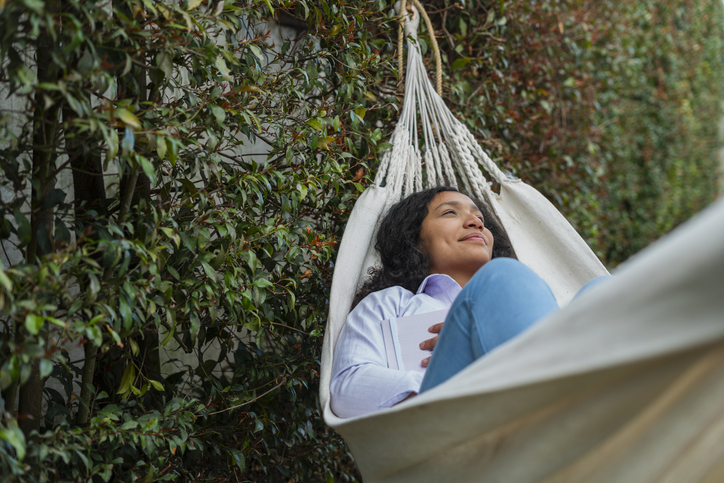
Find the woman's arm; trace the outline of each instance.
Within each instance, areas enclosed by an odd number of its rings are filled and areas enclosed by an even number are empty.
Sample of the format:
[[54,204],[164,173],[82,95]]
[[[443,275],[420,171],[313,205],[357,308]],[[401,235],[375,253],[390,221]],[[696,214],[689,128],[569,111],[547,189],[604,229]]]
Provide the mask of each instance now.
[[330,389],[332,410],[340,417],[353,417],[393,406],[419,390],[423,374],[415,371],[401,371],[388,368],[381,326],[382,321],[399,315],[413,294],[400,287],[392,287],[372,294],[365,298],[350,314],[336,344]]

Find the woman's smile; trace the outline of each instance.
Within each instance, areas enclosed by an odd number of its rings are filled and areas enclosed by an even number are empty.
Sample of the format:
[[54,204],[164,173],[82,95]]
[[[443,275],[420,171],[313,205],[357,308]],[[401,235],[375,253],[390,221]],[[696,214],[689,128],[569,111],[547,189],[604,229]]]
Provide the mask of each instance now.
[[472,241],[481,242],[487,245],[488,243],[487,239],[484,237],[482,233],[478,233],[480,234],[472,234],[465,237],[460,240],[461,241]]

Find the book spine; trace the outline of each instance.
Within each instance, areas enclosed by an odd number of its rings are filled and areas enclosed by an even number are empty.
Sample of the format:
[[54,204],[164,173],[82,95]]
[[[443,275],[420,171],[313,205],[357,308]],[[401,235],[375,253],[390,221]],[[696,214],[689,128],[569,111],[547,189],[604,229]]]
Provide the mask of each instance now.
[[404,364],[402,358],[402,352],[400,346],[396,320],[395,318],[389,319],[395,355],[397,361],[398,369],[401,370],[405,370]]

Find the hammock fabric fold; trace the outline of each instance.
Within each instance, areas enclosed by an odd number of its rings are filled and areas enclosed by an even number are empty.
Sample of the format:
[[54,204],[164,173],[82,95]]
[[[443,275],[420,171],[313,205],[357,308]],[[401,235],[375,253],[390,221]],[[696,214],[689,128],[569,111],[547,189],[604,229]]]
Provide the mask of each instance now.
[[[415,40],[416,24],[407,20],[408,59],[404,108],[375,182],[356,202],[341,243],[332,284],[328,322],[323,348],[320,389],[325,421],[345,438],[366,482],[446,481],[565,482],[705,482],[724,481],[724,296],[724,201],[618,268],[616,276],[569,303],[572,296],[589,279],[608,272],[562,215],[535,189],[502,173],[461,123],[454,118],[427,78]],[[461,184],[465,191],[488,202],[509,234],[518,258],[547,280],[563,308],[527,332],[495,350],[443,384],[393,408],[357,418],[340,419],[331,411],[329,386],[335,345],[357,288],[377,258],[373,246],[377,225],[391,204],[407,194],[438,183]],[[500,185],[500,193],[492,192],[482,170]]]

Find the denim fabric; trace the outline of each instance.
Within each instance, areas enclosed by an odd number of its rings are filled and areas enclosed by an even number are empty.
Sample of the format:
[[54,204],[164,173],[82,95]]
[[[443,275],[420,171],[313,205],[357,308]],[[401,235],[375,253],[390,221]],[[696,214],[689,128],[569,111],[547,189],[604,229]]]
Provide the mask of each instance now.
[[446,319],[421,386],[420,392],[433,388],[451,377],[480,357],[519,334],[558,308],[555,298],[547,284],[529,268],[515,259],[505,258],[496,258],[485,264],[466,285],[455,300]]

